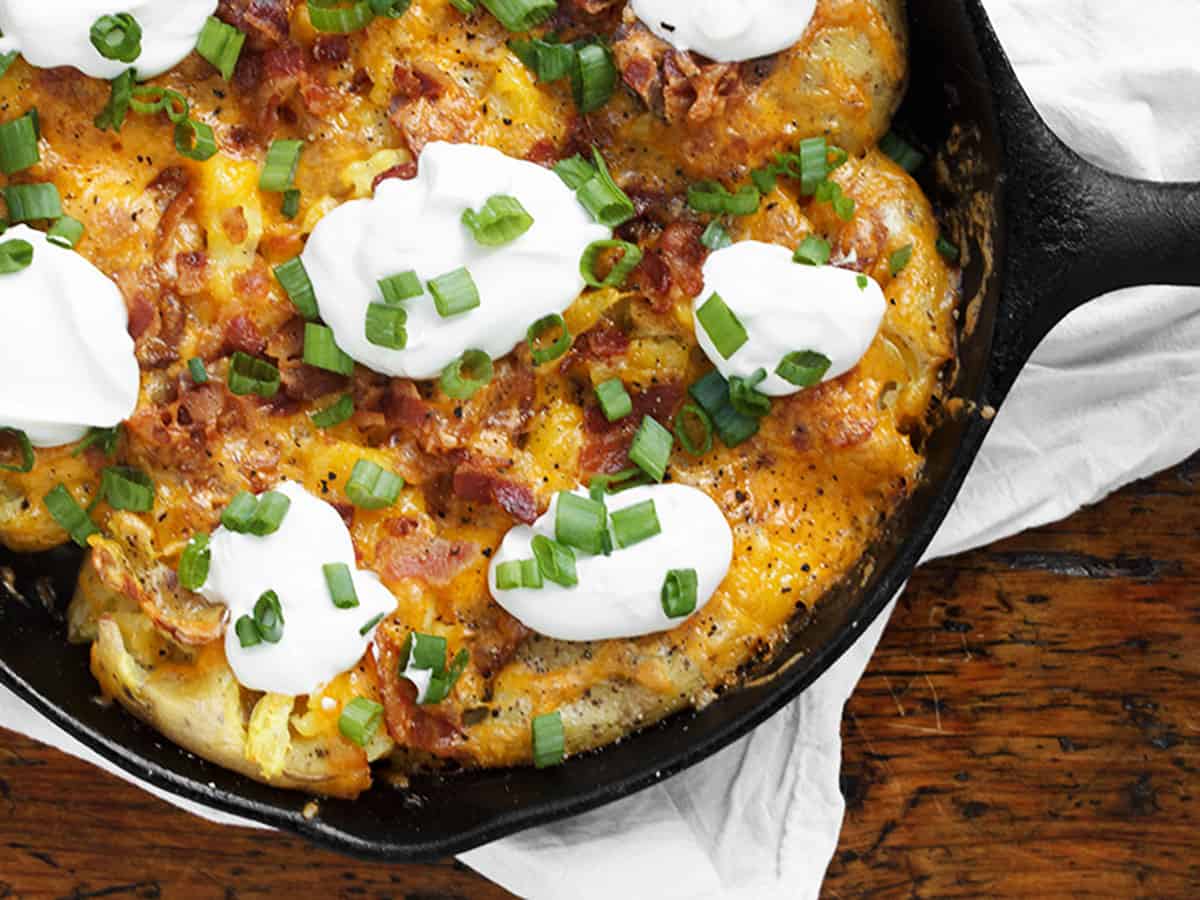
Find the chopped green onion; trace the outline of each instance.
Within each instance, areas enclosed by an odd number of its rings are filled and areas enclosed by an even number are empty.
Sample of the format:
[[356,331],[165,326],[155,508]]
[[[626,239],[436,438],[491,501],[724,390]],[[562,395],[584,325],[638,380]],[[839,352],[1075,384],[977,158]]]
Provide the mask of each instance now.
[[140,85],[132,88],[130,106],[134,112],[143,115],[154,115],[160,112],[165,112],[171,122],[177,124],[187,119],[190,107],[186,98],[176,91],[152,85]]
[[557,0],[478,0],[489,11],[510,31],[519,32],[527,31],[547,20],[557,10]]
[[522,561],[510,561],[497,565],[495,575],[497,590],[513,590],[523,587],[522,566]]
[[577,191],[598,174],[597,168],[577,153],[572,157],[561,161],[555,164],[554,171],[571,190]]
[[589,483],[589,492],[594,500],[600,500],[608,493],[618,493],[624,490],[649,483],[645,474],[638,467],[631,467],[616,473],[592,476]]
[[681,618],[689,615],[695,611],[698,599],[698,576],[695,569],[676,569],[668,571],[661,593],[661,600],[664,613],[670,618]]
[[311,415],[310,417],[314,425],[319,428],[330,428],[343,423],[353,416],[355,409],[353,394],[345,394],[333,404]]
[[621,548],[627,548],[657,535],[662,531],[657,515],[654,501],[651,499],[613,512],[611,516],[613,532],[617,545]]
[[13,61],[19,56],[19,52],[15,50],[4,53],[0,53],[0,77],[3,77],[9,69]]
[[541,769],[561,764],[565,756],[565,737],[562,719],[559,710],[538,716],[533,719],[531,728],[533,761],[536,768]]
[[632,399],[619,378],[613,378],[596,386],[595,392],[602,411],[609,422],[614,422],[631,414],[633,410]]
[[132,96],[132,92],[135,81],[135,69],[129,69],[112,79],[110,86],[110,97],[101,113],[94,120],[94,125],[101,130],[112,129],[119,132],[127,115]]
[[477,5],[476,0],[449,0],[451,6],[463,13],[468,14],[474,13],[477,9]]
[[822,266],[827,264],[831,256],[831,247],[828,241],[814,235],[808,235],[795,251],[793,258],[794,262],[812,266]]
[[817,190],[819,185],[824,182],[829,173],[828,160],[828,146],[825,138],[819,137],[805,140],[800,143],[798,155],[800,168],[801,191],[804,196],[812,196]]
[[238,29],[221,21],[215,17],[210,16],[203,27],[197,41],[196,52],[217,69],[225,81],[229,81],[232,77],[246,38],[245,34]]
[[493,247],[506,245],[525,234],[535,222],[517,198],[507,195],[498,194],[490,197],[478,212],[469,208],[462,213],[461,220],[464,226],[470,231],[476,242],[482,246]]
[[48,241],[66,249],[74,249],[85,233],[85,227],[81,222],[69,216],[64,215],[57,220],[48,231],[46,236]]
[[226,380],[229,390],[236,395],[245,395],[252,394],[269,399],[277,393],[281,380],[278,368],[267,361],[251,356],[241,351],[236,351],[231,357]]
[[261,595],[256,602],[253,612],[255,625],[262,640],[272,643],[277,643],[281,640],[285,623],[279,598],[276,592],[272,590],[268,590]]
[[424,293],[424,289],[415,271],[409,271],[401,273],[378,280],[378,286],[385,302],[389,304],[398,304],[408,299],[420,296]]
[[149,476],[139,469],[125,466],[109,466],[102,471],[100,493],[114,509],[136,512],[148,512],[153,509],[155,490],[153,483]]
[[291,500],[285,495],[275,491],[268,491],[258,497],[256,508],[247,525],[246,532],[258,536],[267,536],[278,531],[290,507]]
[[729,378],[729,388],[730,402],[735,410],[745,416],[761,418],[769,414],[771,407],[770,398],[757,390],[757,386],[767,378],[767,371],[761,368],[748,377],[733,376]]
[[311,22],[315,30],[326,33],[347,34],[364,28],[374,19],[374,13],[367,0],[350,0],[346,2],[339,0],[307,0],[307,6]]
[[[636,209],[632,201],[612,178],[604,161],[598,150],[592,150],[596,173],[577,189],[577,199],[589,212],[598,223],[613,229],[636,216]],[[576,171],[573,167],[572,178]]]
[[90,29],[90,41],[100,55],[107,59],[129,63],[134,61],[141,53],[142,29],[134,17],[126,12],[113,15],[105,15],[97,19]]
[[44,497],[44,503],[53,518],[69,535],[74,542],[81,547],[87,548],[89,537],[100,532],[87,513],[75,500],[63,484],[59,484]]
[[235,622],[235,631],[241,647],[246,648],[260,644],[262,639],[257,626],[253,618],[249,615],[243,615]]
[[360,747],[365,747],[375,735],[382,720],[383,706],[379,703],[357,695],[344,706],[339,718],[339,730],[342,735]]
[[575,46],[544,39],[532,38],[530,39],[513,39],[508,42],[508,46],[528,68],[532,70],[539,81],[547,83],[552,83],[572,74],[572,69],[576,62],[577,52]]
[[301,193],[298,189],[290,188],[283,192],[281,204],[281,215],[286,218],[291,220],[298,216],[301,197]]
[[378,613],[370,619],[359,629],[359,633],[361,636],[365,636],[383,620],[386,615],[383,613]]
[[719,219],[714,219],[706,228],[700,239],[703,246],[713,252],[733,245],[732,237]]
[[955,264],[959,261],[961,254],[960,248],[943,236],[939,236],[936,243],[936,250],[945,260],[951,264]]
[[[711,451],[713,444],[713,422],[708,413],[695,404],[687,403],[681,409],[674,420],[674,432],[684,450],[693,457],[700,457]],[[698,442],[693,436],[693,430],[688,422],[696,423],[701,436]]]
[[687,193],[687,201],[690,208],[698,212],[719,215],[747,216],[757,211],[761,201],[761,195],[757,188],[752,185],[744,185],[735,193],[731,193],[719,182],[708,180],[690,184]]
[[728,447],[733,448],[748,440],[758,432],[760,425],[760,419],[743,415],[733,408],[729,398],[729,385],[719,372],[714,370],[691,386],[688,393],[711,419],[716,432]]
[[580,112],[585,115],[604,106],[612,96],[618,80],[617,68],[611,50],[601,42],[576,44],[571,74],[573,93],[576,104]]
[[254,494],[247,491],[240,491],[230,502],[222,513],[220,520],[221,524],[228,530],[237,533],[245,533],[249,531],[250,523],[257,509],[258,501]]
[[105,456],[111,457],[115,452],[120,432],[120,425],[109,428],[90,428],[87,434],[72,452],[72,456],[78,456],[92,446],[97,446]]
[[354,360],[337,346],[332,331],[329,327],[312,322],[305,322],[303,361],[312,366],[342,375],[352,375],[354,371]]
[[273,271],[277,280],[295,307],[306,320],[313,321],[319,319],[319,310],[314,289],[301,258],[298,256],[274,267]]
[[780,363],[775,372],[778,376],[792,384],[804,388],[810,387],[820,382],[833,363],[828,357],[815,351],[796,351],[786,355]]
[[331,563],[323,565],[322,569],[332,602],[335,607],[341,609],[347,609],[359,606],[359,602],[350,568],[346,563]]
[[856,279],[856,282],[860,290],[864,290],[868,287],[869,281],[868,277],[865,275],[859,274]]
[[433,674],[430,679],[425,695],[420,701],[420,705],[431,705],[439,703],[447,697],[464,670],[469,660],[469,652],[464,648],[458,652],[449,668]]
[[204,362],[200,358],[194,357],[188,361],[187,365],[191,379],[197,385],[208,383],[209,377]]
[[16,440],[21,459],[20,464],[0,464],[0,471],[23,473],[31,472],[34,467],[36,457],[30,440],[24,431],[9,427],[0,427],[0,435],[10,434]]
[[217,153],[217,146],[213,130],[208,124],[192,119],[187,119],[175,125],[174,141],[177,152],[186,157],[201,162],[208,160]]
[[[616,288],[622,286],[628,276],[643,259],[643,252],[636,244],[618,240],[600,240],[592,243],[585,249],[580,264],[580,271],[586,283],[593,288]],[[621,250],[621,259],[610,270],[607,276],[601,279],[595,266],[607,250]]]
[[578,584],[575,553],[571,548],[563,545],[543,535],[535,535],[531,542],[532,550],[540,572],[545,579],[565,587],[572,587]]
[[831,173],[849,160],[849,153],[845,150],[836,146],[831,146],[828,148],[829,154],[828,168]]
[[529,589],[540,589],[544,587],[544,582],[540,567],[536,559],[527,559],[521,561],[521,571],[522,587]]
[[724,359],[728,359],[748,341],[748,335],[744,327],[733,311],[729,308],[720,295],[714,292],[709,299],[696,310],[696,317],[719,353]]
[[186,590],[197,591],[203,586],[207,579],[211,561],[210,538],[208,534],[198,533],[190,539],[181,556],[177,571],[179,582]]
[[467,269],[462,267],[439,276],[429,281],[427,286],[434,300],[435,307],[440,316],[445,318],[464,313],[480,306],[480,297],[474,281]]
[[493,362],[486,353],[477,349],[469,349],[446,367],[441,376],[439,384],[445,394],[453,399],[468,400],[478,391],[491,382],[494,374]]
[[59,192],[55,184],[45,183],[11,184],[4,188],[5,198],[8,208],[10,222],[26,222],[60,218],[63,214]]
[[840,185],[832,181],[824,181],[818,186],[815,196],[818,202],[830,203],[836,215],[844,221],[850,221],[853,217],[856,206],[855,201],[844,194]]
[[38,122],[35,113],[31,112],[0,125],[0,171],[8,175],[27,169],[40,161]]
[[[531,325],[527,331],[527,341],[530,346],[532,363],[537,366],[559,359],[570,349],[572,340],[570,332],[562,315],[556,313],[542,317]],[[557,331],[557,337],[548,345],[544,343],[545,339]]]
[[674,442],[674,435],[648,414],[643,419],[630,447],[629,456],[631,461],[656,482],[661,482],[664,478]]
[[444,637],[416,632],[409,632],[401,648],[399,662],[401,669],[410,667],[423,670],[440,671],[444,668],[447,652],[447,642]]
[[924,162],[924,155],[914,148],[906,141],[893,132],[890,132],[879,141],[878,148],[910,174],[916,172]]
[[914,249],[912,244],[910,243],[892,253],[889,259],[889,270],[891,275],[895,277],[903,271],[911,260]]
[[22,239],[11,239],[0,242],[0,275],[13,274],[23,270],[31,265],[35,248],[28,242]]
[[604,547],[602,535],[607,526],[607,514],[604,504],[571,493],[561,492],[557,498],[555,521],[555,538],[561,544],[576,548],[590,554],[598,554],[603,552]]
[[365,318],[365,336],[368,342],[374,345],[396,350],[404,349],[407,344],[408,335],[406,326],[407,322],[407,312],[403,307],[386,303],[370,303]]
[[276,140],[271,143],[266,156],[264,167],[260,175],[259,188],[265,191],[282,192],[293,187],[296,170],[304,147],[304,140]]
[[383,509],[395,503],[405,482],[402,477],[367,459],[360,459],[355,463],[345,489],[346,495],[354,505],[360,508],[371,510]]

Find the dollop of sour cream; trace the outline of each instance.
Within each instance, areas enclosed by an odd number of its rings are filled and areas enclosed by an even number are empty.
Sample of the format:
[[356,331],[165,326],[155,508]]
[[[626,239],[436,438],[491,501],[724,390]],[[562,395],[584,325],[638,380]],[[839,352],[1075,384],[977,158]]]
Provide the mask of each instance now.
[[76,252],[51,243],[43,233],[19,224],[0,235],[0,243],[21,239],[34,247],[31,265],[15,273],[0,274],[0,408],[0,426],[22,430],[36,447],[52,447],[81,439],[91,427],[112,427],[130,416],[137,405],[140,377],[133,342],[127,331],[127,311],[119,289],[107,276]]
[[694,51],[718,62],[740,62],[783,51],[798,42],[805,33],[816,7],[816,0],[630,0],[635,14],[654,34],[681,50]]
[[[793,262],[793,252],[785,247],[753,241],[740,242],[711,254],[703,268],[704,288],[694,301],[693,312],[697,340],[705,353],[725,378],[751,376],[760,368],[767,372],[767,379],[756,388],[769,396],[787,396],[802,389],[777,375],[775,370],[786,355],[798,351],[813,351],[827,356],[832,363],[822,380],[837,378],[857,365],[874,340],[886,310],[886,300],[877,281],[852,270],[829,266],[810,266]],[[694,314],[716,292],[745,327],[748,339],[729,359],[723,358]]]
[[[284,482],[274,489],[292,501],[280,527],[275,533],[261,537],[218,528],[210,540],[211,559],[208,579],[199,592],[212,602],[224,604],[230,612],[225,641],[226,656],[237,680],[250,689],[290,695],[310,694],[357,663],[372,640],[374,629],[359,633],[370,620],[394,610],[395,598],[374,573],[357,569],[350,532],[336,509],[294,482]],[[274,591],[279,598],[284,623],[281,641],[242,647],[233,624],[243,615],[252,615],[257,600],[266,591]],[[333,605],[322,567],[330,562],[349,565],[359,605],[347,610]]]
[[[31,65],[43,68],[70,66],[93,78],[113,79],[132,66],[140,79],[152,78],[172,68],[192,52],[207,18],[217,10],[217,0],[0,0],[0,53],[18,51]],[[132,62],[106,59],[91,43],[90,30],[98,18],[119,13],[130,14],[142,29],[141,52]]]
[[557,495],[546,513],[531,526],[516,526],[508,532],[492,561],[488,579],[492,595],[503,608],[535,632],[558,640],[585,641],[636,637],[672,629],[687,619],[668,617],[662,607],[661,592],[669,570],[695,568],[698,577],[697,612],[704,607],[729,571],[733,546],[731,528],[717,504],[704,492],[686,485],[662,484],[633,488],[605,498],[610,513],[653,499],[662,532],[628,548],[615,548],[610,556],[576,553],[577,585],[567,588],[546,580],[541,589],[498,590],[495,571],[503,562],[532,559],[532,541],[537,534],[554,538]]
[[[509,157],[492,148],[433,142],[422,151],[417,178],[381,182],[373,198],[348,202],[330,212],[316,226],[301,257],[316,293],[321,316],[333,331],[338,346],[357,361],[381,374],[418,379],[435,378],[467,349],[481,349],[494,359],[510,352],[525,338],[528,327],[544,315],[563,312],[586,285],[580,273],[580,258],[590,243],[610,237],[610,231],[594,222],[567,186],[549,169]],[[478,288],[480,306],[445,319],[439,315],[428,292],[403,303],[407,313],[407,346],[399,351],[375,345],[366,340],[365,325],[368,305],[382,300],[378,280],[414,270],[422,283],[465,266]],[[514,196],[534,220],[531,228],[511,243],[497,247],[480,246],[461,220],[465,209],[479,210],[493,194]]]

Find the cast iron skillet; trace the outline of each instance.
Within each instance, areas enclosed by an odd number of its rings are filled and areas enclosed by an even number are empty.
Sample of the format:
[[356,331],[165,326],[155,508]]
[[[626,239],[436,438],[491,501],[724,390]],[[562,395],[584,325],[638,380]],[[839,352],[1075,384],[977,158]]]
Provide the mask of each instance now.
[[896,127],[943,163],[927,167],[925,186],[969,251],[963,304],[975,298],[969,315],[964,311],[961,360],[953,393],[965,400],[966,414],[948,417],[927,441],[928,477],[863,565],[853,585],[826,597],[809,621],[749,683],[698,713],[682,714],[621,743],[549,771],[505,770],[416,780],[409,795],[381,785],[353,802],[324,800],[316,817],[308,821],[300,813],[308,798],[259,785],[180,751],[120,708],[96,705],[97,686],[88,670],[86,650],[65,645],[61,605],[72,593],[79,555],[63,550],[26,558],[0,552],[0,568],[10,567],[22,598],[0,591],[0,680],[56,723],[118,766],[162,789],[299,834],[339,851],[399,861],[427,859],[470,848],[521,829],[594,808],[657,782],[716,752],[766,719],[813,682],[854,642],[904,583],[947,512],[990,426],[990,409],[999,407],[1035,346],[1071,310],[1106,291],[1142,283],[1200,284],[1200,185],[1149,185],[1108,174],[1083,161],[1056,139],[1032,109],[998,44],[978,0],[910,0],[912,83]]

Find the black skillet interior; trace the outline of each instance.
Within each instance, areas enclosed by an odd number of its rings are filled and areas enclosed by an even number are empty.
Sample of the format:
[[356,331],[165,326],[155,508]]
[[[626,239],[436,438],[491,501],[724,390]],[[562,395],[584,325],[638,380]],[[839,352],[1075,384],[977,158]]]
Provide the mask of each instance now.
[[1200,262],[1183,248],[1200,246],[1200,187],[1152,186],[1110,176],[1086,164],[1058,142],[1033,112],[995,41],[977,0],[910,0],[912,82],[896,128],[945,164],[923,172],[926,189],[969,249],[963,296],[974,305],[963,318],[961,361],[953,394],[969,401],[966,414],[949,417],[927,440],[928,477],[849,585],[823,600],[807,623],[743,689],[730,693],[702,712],[679,715],[619,744],[549,771],[512,770],[418,779],[407,793],[380,785],[354,802],[324,800],[311,821],[300,814],[308,798],[262,786],[182,752],[117,707],[100,707],[85,650],[65,645],[62,612],[72,589],[79,555],[69,549],[27,558],[0,551],[0,575],[11,569],[18,593],[0,577],[0,679],[63,728],[126,770],[163,789],[300,834],[343,852],[402,861],[436,857],[609,802],[670,776],[732,742],[795,697],[846,650],[900,588],[942,520],[987,431],[989,418],[978,410],[1000,404],[1030,352],[1059,318],[1094,295],[1135,282],[1200,283]]

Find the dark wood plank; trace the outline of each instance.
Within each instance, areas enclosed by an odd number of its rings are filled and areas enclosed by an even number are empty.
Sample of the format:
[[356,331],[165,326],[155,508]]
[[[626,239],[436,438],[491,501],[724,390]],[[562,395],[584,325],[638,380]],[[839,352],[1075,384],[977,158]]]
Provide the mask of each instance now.
[[[847,825],[825,889],[826,896],[1195,896],[1200,889],[1193,801],[1200,788],[1200,464],[1200,455],[1179,468],[1137,485],[1059,524],[927,567],[916,575],[844,720]],[[186,815],[84,764],[20,736],[0,731],[0,897],[81,896],[295,896],[502,897],[505,893],[460,865],[392,866],[343,859],[279,834],[220,828]]]

